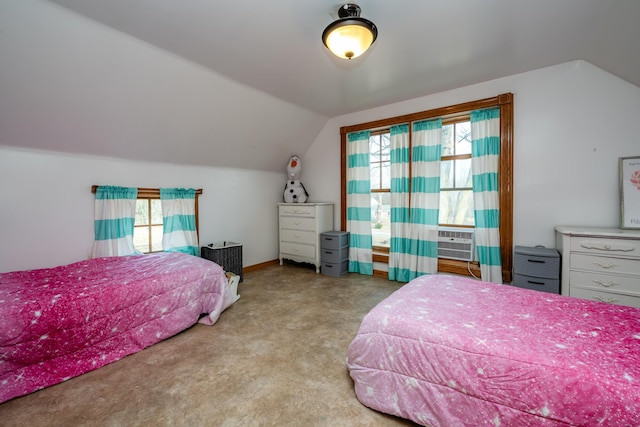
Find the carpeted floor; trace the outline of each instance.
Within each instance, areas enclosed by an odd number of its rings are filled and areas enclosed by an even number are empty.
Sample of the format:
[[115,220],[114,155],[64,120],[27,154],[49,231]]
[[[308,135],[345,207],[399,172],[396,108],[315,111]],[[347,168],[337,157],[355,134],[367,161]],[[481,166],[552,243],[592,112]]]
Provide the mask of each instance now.
[[139,425],[172,426],[384,426],[414,425],[407,421],[373,411],[358,402],[345,363],[347,349],[365,313],[401,285],[381,278],[351,274],[336,278],[314,273],[314,268],[292,264],[270,266],[246,274],[239,286],[240,300],[223,313],[215,326],[197,325],[174,337],[105,367],[35,393],[0,404],[0,426],[76,426],[83,425],[126,426]]

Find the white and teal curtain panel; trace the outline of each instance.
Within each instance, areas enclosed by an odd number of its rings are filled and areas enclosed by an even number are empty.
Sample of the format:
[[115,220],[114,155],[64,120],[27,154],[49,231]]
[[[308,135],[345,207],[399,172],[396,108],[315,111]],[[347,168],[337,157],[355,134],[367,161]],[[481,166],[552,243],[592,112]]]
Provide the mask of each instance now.
[[161,188],[160,192],[163,220],[163,238],[162,243],[164,252],[180,252],[198,256],[199,250],[196,226],[195,205],[196,189],[172,188]]
[[[407,282],[421,275],[437,273],[438,261],[438,229],[442,119],[416,122],[412,124],[413,138],[411,161],[409,157],[409,125],[400,125],[391,127],[391,240],[389,258],[389,279],[403,282]],[[409,181],[411,163],[411,181]]]
[[436,274],[438,270],[438,238],[441,164],[442,119],[423,121],[413,123],[412,170],[410,221],[411,225],[410,230],[413,249],[414,260],[409,276],[409,280],[425,274]]
[[125,256],[142,253],[135,249],[133,240],[137,194],[137,188],[131,188],[112,186],[101,186],[96,189],[94,231],[94,242],[92,252],[92,258],[115,256]]
[[371,221],[372,217],[371,212],[370,156],[369,143],[370,131],[364,131],[347,134],[347,229],[350,233],[349,266],[349,271],[368,275],[373,275],[372,246]]
[[390,202],[391,206],[390,217],[391,224],[390,233],[390,243],[388,265],[388,279],[404,282],[409,281],[412,264],[409,207],[410,197],[410,185],[409,124],[391,126],[390,131]]
[[502,284],[499,225],[500,221],[498,181],[500,142],[500,108],[472,111],[470,118],[471,123],[472,151],[473,190],[475,211],[476,248],[481,271],[481,280],[488,281]]

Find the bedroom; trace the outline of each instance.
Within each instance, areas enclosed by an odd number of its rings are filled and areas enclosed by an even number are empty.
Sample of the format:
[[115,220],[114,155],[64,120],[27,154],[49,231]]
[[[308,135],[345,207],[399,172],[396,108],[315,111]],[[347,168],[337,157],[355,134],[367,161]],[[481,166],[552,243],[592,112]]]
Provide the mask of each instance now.
[[[515,244],[555,246],[554,226],[562,224],[613,226],[618,225],[618,157],[639,155],[635,132],[640,103],[640,87],[606,71],[608,63],[594,64],[569,56],[543,66],[495,79],[488,78],[395,103],[328,116],[307,110],[248,87],[177,56],[46,1],[24,1],[15,6],[3,3],[2,24],[2,95],[0,103],[0,224],[0,272],[46,267],[87,259],[92,238],[93,196],[89,191],[93,184],[194,187],[205,189],[200,200],[200,241],[234,240],[244,243],[244,265],[251,266],[272,261],[278,257],[276,204],[281,198],[286,160],[298,149],[304,160],[303,180],[313,200],[339,203],[339,127],[511,92],[515,95],[514,236]],[[211,164],[189,164],[189,154],[167,144],[170,139],[198,140],[193,156]],[[128,140],[125,146],[111,147],[108,140]],[[638,61],[634,49],[626,50],[629,62]],[[240,113],[252,126],[232,121]],[[227,151],[218,139],[237,148]],[[597,126],[591,118],[596,117],[607,126]],[[372,19],[368,8],[363,3],[363,14]],[[636,68],[623,78],[640,75]],[[332,19],[323,11],[326,24]],[[138,146],[135,141],[151,141]],[[630,31],[628,39],[637,40]]]

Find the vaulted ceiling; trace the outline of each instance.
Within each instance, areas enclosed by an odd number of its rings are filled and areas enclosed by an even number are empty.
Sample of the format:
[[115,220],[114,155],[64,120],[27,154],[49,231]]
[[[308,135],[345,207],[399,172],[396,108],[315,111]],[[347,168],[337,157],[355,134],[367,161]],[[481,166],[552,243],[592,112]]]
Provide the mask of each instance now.
[[283,172],[290,154],[305,155],[330,118],[569,61],[584,60],[640,87],[640,0],[359,0],[362,16],[377,24],[379,37],[366,54],[349,61],[336,58],[321,43],[322,30],[336,18],[339,2],[287,0],[17,0],[0,2],[0,145],[148,161]]
[[334,58],[321,43],[321,34],[324,28],[337,17],[338,1],[271,0],[219,1],[187,0],[51,0],[74,11],[204,66],[237,81],[314,112],[330,117],[463,86],[573,60],[583,59],[640,87],[640,0],[404,0],[400,1],[362,0],[357,2],[362,10],[361,16],[374,22],[379,30],[378,40],[365,55],[350,61]]

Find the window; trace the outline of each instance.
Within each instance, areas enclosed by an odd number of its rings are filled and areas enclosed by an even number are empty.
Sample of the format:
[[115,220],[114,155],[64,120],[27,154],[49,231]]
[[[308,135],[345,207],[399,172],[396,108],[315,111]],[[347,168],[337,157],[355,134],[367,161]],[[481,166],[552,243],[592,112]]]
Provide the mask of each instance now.
[[[162,204],[160,198],[160,189],[156,188],[138,188],[134,226],[134,234],[133,238],[135,248],[143,253],[160,252],[164,250],[162,245],[163,235],[163,221]],[[195,190],[195,220],[196,236],[199,236],[199,221],[198,196],[202,194],[202,188]],[[93,184],[91,191],[95,194],[99,186]]]
[[464,120],[443,124],[441,170],[441,184],[440,197],[439,220],[440,225],[474,226],[471,157],[471,128],[468,116]]
[[162,251],[163,220],[161,203],[161,199],[143,198],[138,198],[136,204],[136,212],[134,228],[134,244],[137,250],[145,253]]
[[[500,107],[500,159],[498,188],[500,201],[500,218],[499,231],[503,281],[511,282],[513,234],[513,196],[512,192],[513,170],[513,94],[507,93],[490,98],[349,126],[341,127],[341,175],[342,181],[341,204],[341,229],[346,230],[347,219],[346,210],[346,137],[349,133],[367,130],[371,130],[370,147],[372,206],[372,234],[374,249],[378,254],[374,254],[374,262],[384,262],[389,259],[378,250],[384,241],[381,235],[384,230],[383,213],[389,208],[388,199],[390,185],[385,183],[384,176],[391,168],[385,169],[384,161],[390,157],[384,153],[384,147],[389,141],[388,132],[386,140],[381,136],[386,133],[381,129],[388,129],[393,125],[429,119],[443,118],[443,131],[441,169],[440,214],[439,221],[440,225],[474,226],[473,203],[471,184],[471,150],[469,112],[475,110],[496,107]],[[437,271],[469,275],[469,267],[465,261],[439,259]],[[480,270],[472,265],[471,269],[477,276]],[[380,217],[375,215],[379,209]],[[374,200],[377,204],[374,211]]]
[[390,132],[387,130],[373,133],[370,137],[369,143],[370,147],[371,194],[372,240],[374,249],[387,252],[390,244],[390,161]]

